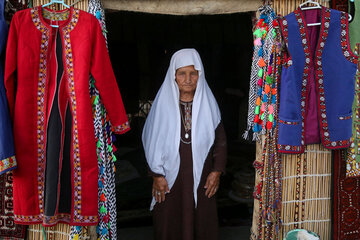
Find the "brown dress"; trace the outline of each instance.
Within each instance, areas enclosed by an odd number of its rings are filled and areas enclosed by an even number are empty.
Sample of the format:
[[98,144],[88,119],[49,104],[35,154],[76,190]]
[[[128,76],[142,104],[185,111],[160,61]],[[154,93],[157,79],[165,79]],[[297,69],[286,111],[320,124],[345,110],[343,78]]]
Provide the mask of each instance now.
[[[181,141],[179,150],[180,154],[180,166],[177,178],[169,194],[166,194],[166,198],[164,202],[155,204],[153,215],[154,225],[154,236],[155,240],[218,240],[218,220],[215,194],[211,199],[206,196],[204,187],[209,173],[213,171],[218,171],[225,172],[227,154],[226,137],[223,125],[221,122],[216,130],[214,144],[210,150],[207,158],[205,162],[200,182],[197,193],[198,197],[197,209],[195,206],[193,191],[193,164],[191,143],[187,144]],[[191,142],[191,130],[187,131],[189,138],[185,139],[185,134],[184,121],[182,121],[181,128],[181,138],[187,142]],[[181,103],[182,116],[186,116],[185,107],[190,108],[189,120],[191,125],[191,103]],[[185,126],[187,121],[185,117]]]

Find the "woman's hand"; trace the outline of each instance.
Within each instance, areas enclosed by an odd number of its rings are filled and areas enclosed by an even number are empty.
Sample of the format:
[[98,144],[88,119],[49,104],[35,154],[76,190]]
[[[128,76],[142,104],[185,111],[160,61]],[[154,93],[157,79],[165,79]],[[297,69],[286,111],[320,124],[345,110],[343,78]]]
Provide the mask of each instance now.
[[162,176],[158,177],[153,177],[153,181],[152,196],[155,197],[156,202],[160,203],[165,201],[165,193],[169,193],[170,192],[168,186],[166,179]]
[[206,183],[204,187],[206,190],[205,195],[209,198],[210,198],[217,192],[219,185],[220,181],[220,177],[221,173],[222,172],[214,171],[208,175]]

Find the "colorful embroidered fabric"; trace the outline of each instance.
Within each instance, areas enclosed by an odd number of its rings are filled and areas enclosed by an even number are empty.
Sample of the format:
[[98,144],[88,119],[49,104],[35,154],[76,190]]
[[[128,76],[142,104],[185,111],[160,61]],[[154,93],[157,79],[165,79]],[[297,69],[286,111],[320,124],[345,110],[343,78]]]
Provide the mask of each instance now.
[[243,136],[246,140],[248,137],[249,131],[253,131],[253,140],[259,140],[259,136],[264,134],[268,131],[272,131],[276,126],[274,116],[275,110],[275,102],[276,100],[274,95],[276,95],[275,82],[273,75],[273,46],[276,35],[274,27],[278,24],[275,20],[275,14],[273,10],[268,4],[259,9],[260,14],[260,18],[253,33],[254,37],[254,50],[251,74],[249,96],[248,123],[247,129]]
[[0,176],[0,239],[6,239],[19,240],[25,238],[25,226],[21,225],[17,225],[14,223],[13,206],[13,202],[12,179],[12,172],[8,172]]
[[333,184],[334,188],[333,204],[334,208],[333,231],[333,235],[332,239],[337,240],[356,240],[360,239],[360,177],[354,177],[348,178],[345,173],[346,151],[344,150],[338,150],[334,152],[334,174],[333,178],[334,180]]
[[[360,118],[360,68],[359,66],[356,76],[355,92],[355,96],[353,106],[353,122],[352,131],[353,131],[350,148],[347,149],[346,166],[346,177],[360,177]],[[360,49],[360,44],[358,44],[355,50],[355,52],[357,55]]]
[[[116,149],[111,142],[115,141],[115,137],[111,131],[111,126],[105,109],[101,102],[99,93],[95,86],[93,77],[90,77],[90,93],[92,100],[92,104],[94,116],[95,135],[96,135],[99,172],[99,182],[98,191],[99,195],[98,206],[100,219],[97,228],[98,239],[102,240],[117,239],[117,230],[116,221],[117,217],[116,206],[115,179],[115,168],[114,163],[117,159],[113,153]],[[101,4],[100,0],[89,0],[89,12],[97,17],[103,30],[103,33],[106,39],[105,14]],[[70,239],[73,240],[81,239],[83,227],[76,226],[72,226],[71,230]]]

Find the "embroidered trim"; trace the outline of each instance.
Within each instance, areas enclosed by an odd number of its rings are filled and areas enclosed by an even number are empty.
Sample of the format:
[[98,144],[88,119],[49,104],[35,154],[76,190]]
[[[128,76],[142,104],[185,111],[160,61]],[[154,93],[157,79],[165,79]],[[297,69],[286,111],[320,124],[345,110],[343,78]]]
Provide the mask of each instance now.
[[37,101],[37,133],[38,155],[38,167],[37,165],[38,174],[37,172],[39,205],[40,215],[44,214],[43,213],[44,197],[44,185],[45,177],[44,179],[45,165],[45,141],[46,137],[45,130],[45,109],[44,111],[45,103],[45,93],[47,73],[47,55],[49,39],[49,31],[41,22],[39,16],[38,8],[31,9],[31,14],[33,22],[37,28],[42,34],[41,41],[40,55],[39,74],[38,78]]
[[11,157],[6,158],[0,161],[0,175],[15,168],[16,168],[17,164],[15,156],[11,156]]
[[351,48],[349,41],[349,31],[348,14],[345,12],[341,12],[341,45],[344,56],[348,59],[347,60],[353,63],[357,64],[358,58],[352,51]]
[[120,125],[116,126],[112,126],[114,132],[118,134],[122,134],[128,131],[129,129],[130,131],[130,125],[128,121]]
[[325,147],[333,149],[339,148],[343,148],[349,146],[350,142],[349,140],[339,141],[331,141],[329,131],[327,119],[325,100],[324,81],[324,75],[322,67],[322,54],[327,36],[328,36],[330,21],[330,17],[331,13],[329,8],[325,8],[325,12],[323,16],[325,22],[322,28],[321,32],[321,36],[319,44],[319,48],[316,55],[316,62],[315,67],[317,82],[318,95],[319,99],[318,103],[319,111],[319,116],[321,127],[321,136]]
[[279,152],[284,153],[302,153],[303,151],[303,147],[301,146],[284,145],[283,145],[279,144],[278,145]]
[[279,122],[286,125],[297,125],[300,123],[298,122],[285,121],[280,119],[279,119]]
[[[285,17],[281,16],[278,16],[278,21],[281,27],[280,27],[283,37],[287,50],[288,52],[288,23]],[[289,53],[287,53],[284,58],[284,62],[283,64],[287,67],[291,66],[293,63],[292,59]]]
[[54,12],[50,11],[45,8],[43,8],[43,12],[42,13],[44,18],[49,19],[53,21],[63,21],[67,19],[68,19],[70,13],[69,11],[59,12]]
[[339,120],[347,120],[352,119],[352,115],[348,116],[342,117],[344,116],[339,117]]
[[[305,143],[305,117],[307,109],[307,101],[306,101],[308,89],[308,83],[310,71],[310,67],[312,63],[311,53],[310,52],[309,41],[306,26],[305,28],[305,23],[304,18],[300,10],[298,9],[294,11],[298,23],[300,32],[301,40],[302,45],[303,45],[305,60],[304,70],[303,75],[301,93],[301,122],[302,126],[301,145],[302,152],[303,152]],[[321,41],[323,40],[321,37]]]
[[63,30],[63,37],[64,45],[66,60],[66,69],[68,78],[69,96],[70,94],[72,112],[73,120],[73,141],[72,145],[73,151],[74,182],[73,197],[73,217],[74,217],[73,221],[77,223],[94,223],[98,222],[98,216],[85,216],[81,215],[81,176],[81,166],[79,146],[78,133],[77,111],[77,106],[75,93],[74,72],[72,51],[70,37],[70,33],[75,27],[78,21],[80,11],[74,8],[73,12],[73,16],[70,23]]
[[[38,183],[38,188],[39,206],[40,214],[28,216],[15,215],[15,221],[22,224],[27,223],[39,223],[43,222],[44,225],[53,225],[60,221],[67,222],[71,222],[71,215],[67,214],[57,214],[51,217],[43,215],[44,195],[44,184],[45,180],[44,176],[45,170],[45,143],[46,139],[45,130],[45,112],[44,114],[46,80],[47,76],[47,63],[46,59],[49,41],[49,29],[44,25],[41,22],[38,8],[33,8],[31,11],[32,20],[37,29],[42,33],[41,43],[40,58],[38,83],[37,102],[37,132],[38,154],[38,173],[37,177]],[[66,63],[69,78],[70,92],[72,103],[74,118],[74,132],[73,136],[74,164],[74,217],[72,222],[84,224],[94,223],[98,222],[98,216],[81,216],[81,185],[80,166],[79,151],[78,136],[76,114],[76,106],[74,88],[72,53],[70,43],[70,31],[73,30],[77,23],[79,16],[79,10],[73,9],[72,18],[70,22],[63,29],[64,32]]]
[[[14,217],[15,223],[20,224],[25,224],[23,223],[30,224],[34,224],[43,223],[45,227],[46,226],[51,226],[55,225],[60,222],[61,222],[70,224],[75,223],[71,221],[71,214],[61,213],[54,216],[45,216],[41,214],[42,215],[30,215],[26,216],[18,215],[14,215]],[[95,216],[82,216],[83,218],[87,219],[94,218],[98,218]],[[88,224],[93,222],[86,222],[84,221],[82,225],[90,225]]]

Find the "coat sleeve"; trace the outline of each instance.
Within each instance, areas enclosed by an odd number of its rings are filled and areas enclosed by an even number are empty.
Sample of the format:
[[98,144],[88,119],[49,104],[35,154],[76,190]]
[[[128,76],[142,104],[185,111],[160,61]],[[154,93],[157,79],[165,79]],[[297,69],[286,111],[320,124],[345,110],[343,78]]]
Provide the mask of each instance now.
[[90,71],[95,80],[95,86],[99,91],[102,103],[103,103],[108,113],[114,132],[120,134],[127,132],[130,128],[125,110],[122,99],[111,64],[106,45],[105,39],[102,32],[101,28],[96,18],[94,16],[92,19],[93,38],[92,47],[91,66]]
[[5,71],[4,82],[9,108],[11,119],[13,119],[14,115],[14,110],[16,91],[16,81],[17,57],[18,33],[17,35],[18,27],[18,18],[16,13],[11,22],[7,43],[6,51],[5,66]]
[[227,144],[226,135],[223,124],[221,121],[215,132],[215,139],[213,149],[213,171],[218,171],[224,173],[225,173],[226,169],[227,155]]

